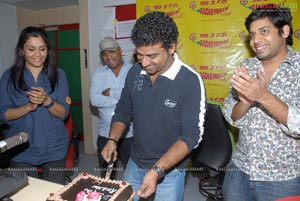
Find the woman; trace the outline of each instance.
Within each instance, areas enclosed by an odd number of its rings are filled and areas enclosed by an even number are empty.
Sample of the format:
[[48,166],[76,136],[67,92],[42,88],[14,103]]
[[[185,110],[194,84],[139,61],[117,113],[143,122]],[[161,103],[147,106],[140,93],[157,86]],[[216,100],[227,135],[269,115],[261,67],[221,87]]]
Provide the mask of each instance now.
[[7,138],[12,136],[20,132],[27,132],[29,136],[28,143],[14,149],[15,154],[11,161],[11,166],[15,169],[24,171],[29,176],[38,177],[37,167],[41,167],[43,171],[43,176],[45,180],[63,184],[65,183],[65,175],[64,171],[65,165],[65,160],[68,144],[68,136],[64,121],[69,112],[70,99],[69,96],[68,83],[64,72],[55,65],[53,50],[45,31],[40,28],[34,27],[27,27],[21,33],[15,51],[15,61],[12,67],[4,72],[0,81],[0,120],[9,125],[10,128],[6,135]]

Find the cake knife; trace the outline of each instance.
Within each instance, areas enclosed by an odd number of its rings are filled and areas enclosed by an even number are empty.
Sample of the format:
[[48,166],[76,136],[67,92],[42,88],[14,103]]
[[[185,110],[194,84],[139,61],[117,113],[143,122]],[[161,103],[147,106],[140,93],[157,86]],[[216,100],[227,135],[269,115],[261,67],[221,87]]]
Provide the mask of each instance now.
[[105,174],[105,179],[109,179],[111,175],[113,168],[113,163],[114,155],[114,151],[111,155],[111,157],[107,167],[106,176]]

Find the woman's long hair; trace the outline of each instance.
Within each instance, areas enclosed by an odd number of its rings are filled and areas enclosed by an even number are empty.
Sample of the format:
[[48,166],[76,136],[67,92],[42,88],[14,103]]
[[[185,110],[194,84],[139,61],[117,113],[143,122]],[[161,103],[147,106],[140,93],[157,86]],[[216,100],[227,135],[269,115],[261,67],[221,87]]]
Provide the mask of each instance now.
[[23,49],[26,42],[30,37],[39,37],[39,36],[43,39],[46,44],[48,52],[47,55],[46,59],[44,63],[42,73],[46,73],[49,79],[51,87],[51,92],[53,91],[56,85],[58,77],[58,68],[55,62],[54,54],[52,46],[50,41],[47,36],[46,32],[41,28],[35,27],[28,27],[24,29],[23,30],[19,37],[18,42],[16,46],[15,53],[15,61],[10,71],[10,81],[13,85],[16,90],[21,90],[25,91],[29,90],[24,80],[25,58]]

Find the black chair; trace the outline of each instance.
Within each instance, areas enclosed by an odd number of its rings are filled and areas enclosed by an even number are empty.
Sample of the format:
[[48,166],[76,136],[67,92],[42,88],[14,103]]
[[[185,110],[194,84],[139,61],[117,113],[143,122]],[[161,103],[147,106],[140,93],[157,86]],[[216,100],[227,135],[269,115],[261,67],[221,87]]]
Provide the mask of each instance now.
[[200,179],[199,184],[199,190],[201,194],[208,198],[215,200],[222,200],[222,185],[226,167],[230,160],[232,152],[232,143],[230,133],[226,121],[223,116],[221,109],[219,105],[215,104],[208,103],[206,115],[204,132],[202,141],[198,147],[192,151],[191,157],[192,167],[194,169],[201,169],[206,170],[207,174],[204,178]]

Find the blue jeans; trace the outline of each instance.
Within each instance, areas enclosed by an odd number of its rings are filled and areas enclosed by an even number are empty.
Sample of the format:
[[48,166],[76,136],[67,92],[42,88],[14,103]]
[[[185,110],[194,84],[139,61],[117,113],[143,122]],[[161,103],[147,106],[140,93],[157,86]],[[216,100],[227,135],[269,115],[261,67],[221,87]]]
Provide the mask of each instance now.
[[280,181],[251,181],[249,176],[243,172],[237,169],[237,167],[231,162],[228,170],[226,173],[223,185],[223,195],[224,201],[273,201],[280,198],[290,196],[296,195],[300,195],[300,177],[288,180]]
[[[140,201],[144,200],[151,201],[149,200],[160,201],[182,201],[183,197],[184,189],[185,178],[186,172],[183,170],[179,170],[175,169],[165,174],[167,175],[160,181],[159,180],[156,189],[156,191],[150,198],[146,199],[142,199],[137,196],[134,197],[134,201]],[[137,166],[130,158],[129,160],[126,169],[124,173],[124,180],[128,182],[132,185],[134,191],[137,192],[141,185],[142,185],[143,179],[145,175],[149,170],[142,169]]]

